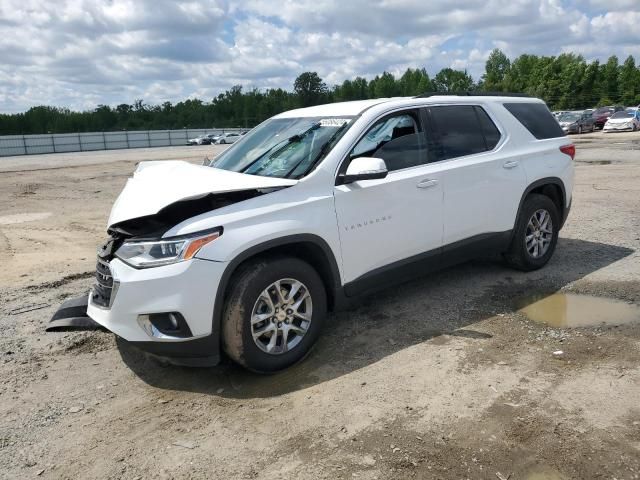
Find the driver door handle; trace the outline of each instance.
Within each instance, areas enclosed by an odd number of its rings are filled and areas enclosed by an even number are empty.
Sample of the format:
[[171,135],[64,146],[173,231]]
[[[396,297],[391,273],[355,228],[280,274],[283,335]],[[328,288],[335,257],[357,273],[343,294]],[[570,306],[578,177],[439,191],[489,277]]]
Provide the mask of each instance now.
[[439,180],[435,179],[424,179],[417,184],[417,188],[419,188],[423,189],[433,187],[437,185]]
[[508,161],[503,164],[503,168],[507,169],[511,169],[517,167],[519,163],[517,162],[519,161]]

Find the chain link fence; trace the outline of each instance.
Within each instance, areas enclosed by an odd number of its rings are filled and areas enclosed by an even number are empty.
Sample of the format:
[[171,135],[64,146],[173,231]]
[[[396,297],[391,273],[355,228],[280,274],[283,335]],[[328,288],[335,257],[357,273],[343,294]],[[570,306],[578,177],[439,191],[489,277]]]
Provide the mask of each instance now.
[[239,128],[219,129],[208,129],[155,130],[141,131],[98,132],[57,134],[17,135],[0,136],[0,157],[6,156],[104,150],[172,146],[186,145],[188,140],[205,134],[241,133],[247,130]]

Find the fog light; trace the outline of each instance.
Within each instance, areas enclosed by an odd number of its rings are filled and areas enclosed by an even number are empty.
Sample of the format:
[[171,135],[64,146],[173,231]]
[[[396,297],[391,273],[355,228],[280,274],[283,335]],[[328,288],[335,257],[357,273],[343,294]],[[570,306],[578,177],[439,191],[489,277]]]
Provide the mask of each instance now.
[[183,316],[177,312],[168,312],[166,313],[158,313],[138,315],[137,320],[139,324],[150,337],[163,340],[176,340],[188,338],[193,336],[191,331]]

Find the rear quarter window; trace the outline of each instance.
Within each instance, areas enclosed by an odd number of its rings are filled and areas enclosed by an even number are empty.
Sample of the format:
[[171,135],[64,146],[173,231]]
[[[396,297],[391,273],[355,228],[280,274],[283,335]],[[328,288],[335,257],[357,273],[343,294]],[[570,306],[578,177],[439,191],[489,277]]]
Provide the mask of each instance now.
[[492,150],[496,147],[500,140],[501,136],[499,131],[493,122],[483,108],[475,106],[477,107],[474,107],[478,117],[485,139],[487,146],[487,150]]
[[545,104],[539,103],[505,103],[504,106],[537,140],[561,137],[565,136],[564,132]]

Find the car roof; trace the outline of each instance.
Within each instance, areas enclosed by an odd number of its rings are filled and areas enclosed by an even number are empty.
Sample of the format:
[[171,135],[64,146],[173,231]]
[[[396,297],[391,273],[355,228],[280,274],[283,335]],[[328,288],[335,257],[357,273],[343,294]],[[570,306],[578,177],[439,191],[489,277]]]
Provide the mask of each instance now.
[[383,104],[387,107],[416,105],[443,104],[459,104],[495,102],[508,103],[545,103],[541,100],[533,97],[528,97],[469,95],[435,95],[424,97],[396,97],[333,103],[314,106],[292,110],[278,114],[274,118],[318,117],[337,116],[355,116],[360,114],[369,108]]
[[303,108],[292,110],[279,114],[274,118],[316,117],[337,116],[354,116],[369,108],[378,104],[387,102],[392,99],[386,98],[378,98],[380,99],[361,100],[326,104]]

